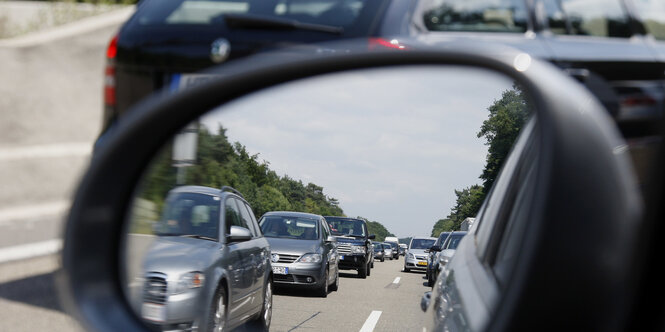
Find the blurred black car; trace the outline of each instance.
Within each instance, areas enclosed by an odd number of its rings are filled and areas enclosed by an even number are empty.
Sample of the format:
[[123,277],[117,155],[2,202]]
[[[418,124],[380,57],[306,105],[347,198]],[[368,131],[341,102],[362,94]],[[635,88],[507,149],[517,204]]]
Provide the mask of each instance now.
[[[206,76],[190,74],[214,65],[260,52],[298,45],[308,45],[352,38],[366,38],[367,49],[380,48],[401,48],[399,44],[377,37],[393,35],[412,35],[416,31],[407,18],[413,16],[416,0],[278,0],[274,1],[258,0],[142,0],[137,6],[137,10],[110,42],[107,52],[107,66],[105,72],[103,132],[134,104],[154,91],[167,87],[174,90],[207,80]],[[331,52],[335,50],[311,46],[304,46],[305,52],[313,54]]]
[[645,136],[654,132],[639,125],[662,116],[665,105],[665,44],[656,38],[665,38],[665,8],[660,0],[609,0],[591,1],[569,0],[536,0],[532,1],[516,0],[422,0],[415,12],[422,14],[414,18],[414,24],[425,28],[427,32],[418,36],[418,42],[431,46],[445,47],[452,42],[470,40],[505,44],[523,51],[532,56],[552,62],[588,87],[618,121],[625,137]]

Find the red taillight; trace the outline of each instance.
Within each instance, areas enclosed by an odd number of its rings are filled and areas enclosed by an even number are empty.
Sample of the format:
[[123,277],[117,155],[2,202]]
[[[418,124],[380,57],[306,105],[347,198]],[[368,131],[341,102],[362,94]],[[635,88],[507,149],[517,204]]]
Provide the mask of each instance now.
[[637,106],[652,106],[656,104],[657,102],[653,97],[645,95],[641,95],[643,96],[632,96],[626,97],[621,100],[621,105],[626,107]]
[[108,59],[113,59],[116,57],[117,53],[117,40],[118,36],[117,35],[113,37],[110,42],[107,49],[106,55]]
[[407,48],[403,45],[401,45],[397,39],[388,40],[381,38],[369,38],[369,42],[368,46],[369,50],[372,50],[380,48],[398,49],[402,50]]
[[106,66],[104,80],[104,101],[105,105],[110,106],[115,106],[116,102],[115,79],[115,69],[113,65],[110,64]]
[[107,64],[105,69],[104,78],[104,104],[107,106],[112,106],[112,107],[116,105],[116,96],[115,73],[115,58],[117,54],[117,34],[111,40],[108,46],[106,54],[107,58]]

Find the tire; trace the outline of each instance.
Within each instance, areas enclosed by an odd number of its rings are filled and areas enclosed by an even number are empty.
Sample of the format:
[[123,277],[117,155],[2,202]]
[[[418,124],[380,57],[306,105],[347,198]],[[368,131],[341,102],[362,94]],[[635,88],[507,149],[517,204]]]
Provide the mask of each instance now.
[[368,276],[368,272],[367,265],[364,265],[358,269],[358,273],[359,277],[364,279]]
[[227,306],[228,301],[226,291],[224,287],[220,285],[217,290],[212,303],[208,319],[206,331],[213,332],[218,332],[225,331],[226,327],[227,311],[228,313]]
[[405,266],[404,269],[405,272],[410,272],[410,269]]
[[329,286],[329,289],[332,291],[338,291],[339,287],[339,273],[338,269],[336,273],[335,282],[333,284]]
[[329,270],[327,267],[323,278],[323,283],[317,291],[318,295],[321,297],[326,298],[328,294],[328,284]]
[[433,281],[432,274],[428,272],[427,275],[427,285],[428,287],[432,287],[433,285]]
[[272,282],[273,281],[269,280],[264,287],[264,298],[262,310],[257,318],[249,322],[248,326],[249,326],[251,331],[258,331],[265,332],[269,331],[272,315],[272,301],[273,293],[272,286]]
[[368,263],[367,270],[367,276],[370,276],[371,274],[371,264]]
[[374,260],[372,260],[371,265],[371,266],[369,267],[374,268]]
[[382,262],[386,261],[384,260],[386,259],[382,257],[380,260]]

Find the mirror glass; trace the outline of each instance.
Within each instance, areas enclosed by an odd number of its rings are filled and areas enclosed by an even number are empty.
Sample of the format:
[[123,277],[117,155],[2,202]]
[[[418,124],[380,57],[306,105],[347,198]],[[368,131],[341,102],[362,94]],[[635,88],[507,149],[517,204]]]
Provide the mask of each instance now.
[[[343,242],[327,242],[328,236],[378,243],[394,236],[407,245],[410,237],[432,237],[430,246],[442,231],[459,230],[466,218],[473,218],[519,133],[531,115],[528,98],[510,77],[483,69],[457,66],[407,66],[343,72],[305,79],[262,90],[210,111],[177,134],[155,157],[138,186],[128,218],[123,267],[128,301],[147,324],[168,328],[210,327],[221,305],[227,322],[239,322],[261,309],[266,274],[272,271],[275,283],[271,326],[277,330],[290,330],[301,324],[314,324],[334,308],[361,324],[347,329],[361,329],[367,304],[354,297],[366,293],[372,284],[381,292],[404,267],[404,257],[382,262],[376,258],[366,272],[370,278],[381,278],[381,269],[394,272],[386,282],[363,280],[362,272],[343,266]],[[417,278],[413,286],[394,288],[410,294],[414,302],[400,304],[418,320],[420,296],[430,288],[423,285],[422,274],[402,275],[402,279]],[[336,300],[321,301],[316,283],[328,275],[329,289],[339,287]],[[327,269],[322,276],[296,273],[299,263],[309,266],[336,265],[340,269]],[[366,229],[338,218],[327,226],[312,216],[344,216],[366,220]],[[310,244],[303,252],[275,252],[284,245],[288,241],[294,248],[305,242]],[[408,320],[395,323],[407,330],[421,323]],[[277,237],[278,230],[266,227],[281,222],[286,235]],[[262,216],[273,211],[296,211],[310,214],[282,214]],[[218,301],[220,284],[224,283],[226,301]],[[283,290],[277,282],[306,287]],[[249,234],[250,239],[229,236],[232,225],[234,234]],[[291,263],[274,268],[289,258]],[[368,240],[368,234],[376,234],[376,239]],[[272,251],[263,247],[267,240]],[[353,288],[352,295],[342,295]]]

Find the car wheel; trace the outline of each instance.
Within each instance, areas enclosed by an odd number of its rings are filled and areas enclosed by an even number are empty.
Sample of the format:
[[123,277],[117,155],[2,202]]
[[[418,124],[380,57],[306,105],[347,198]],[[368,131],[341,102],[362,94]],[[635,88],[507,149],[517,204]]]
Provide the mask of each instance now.
[[404,267],[404,271],[406,272],[410,272],[410,269],[405,266]]
[[366,270],[367,270],[367,276],[370,276],[371,274],[371,264],[368,263]]
[[272,302],[273,298],[272,281],[269,279],[264,288],[264,298],[262,310],[257,318],[250,323],[250,330],[255,331],[269,331],[272,315]]
[[329,271],[327,267],[323,278],[323,283],[318,290],[318,295],[321,297],[326,298],[328,294],[328,287]]
[[382,262],[386,261],[384,260],[386,259],[382,257],[380,260]]
[[427,275],[427,285],[428,287],[432,287],[433,285],[433,280],[432,275],[433,274],[429,273]]
[[374,262],[372,259],[371,266],[369,267],[374,268]]
[[364,279],[365,278],[367,277],[368,273],[367,265],[362,265],[358,270],[359,277]]
[[335,278],[335,282],[329,287],[331,291],[338,291],[339,285],[339,271],[337,270]]
[[214,298],[211,308],[208,321],[208,327],[206,331],[217,332],[225,331],[226,327],[227,311],[227,296],[226,291],[224,287],[220,285]]

